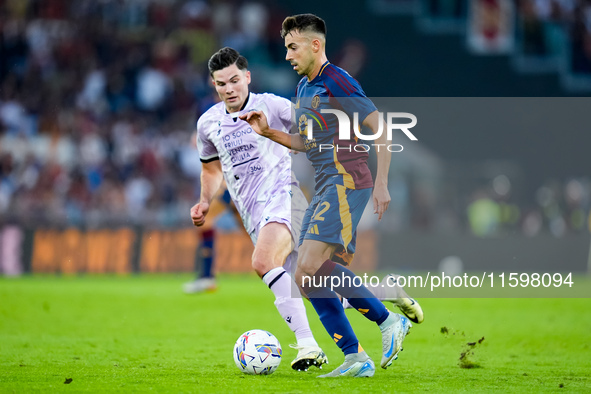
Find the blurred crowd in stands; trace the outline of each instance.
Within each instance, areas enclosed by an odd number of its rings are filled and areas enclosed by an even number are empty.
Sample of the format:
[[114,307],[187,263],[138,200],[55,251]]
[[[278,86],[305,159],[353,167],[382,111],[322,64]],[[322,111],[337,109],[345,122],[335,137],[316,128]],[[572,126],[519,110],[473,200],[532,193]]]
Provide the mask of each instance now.
[[[206,61],[219,47],[227,45],[236,48],[248,58],[252,71],[266,78],[253,78],[252,91],[270,91],[290,98],[298,78],[290,69],[286,74],[278,65],[285,64],[283,44],[278,33],[286,12],[271,2],[185,0],[0,0],[0,223],[13,222],[34,226],[63,225],[97,226],[123,224],[142,224],[164,226],[190,225],[188,210],[198,200],[200,163],[191,139],[197,117],[217,100],[210,85]],[[579,231],[587,227],[591,190],[587,181],[571,181],[542,188],[531,211],[511,208],[509,214],[502,213],[503,198],[479,191],[473,199],[452,207],[440,207],[437,198],[421,198],[421,191],[403,182],[392,182],[393,188],[408,188],[400,213],[409,217],[398,222],[414,228],[429,230],[445,225],[470,228],[477,236],[495,235],[508,216],[512,224],[532,234],[547,224],[561,235],[560,229]],[[523,0],[520,10],[533,27],[527,29],[534,36],[536,22],[549,20],[570,25],[575,39],[591,54],[591,2],[587,0]],[[582,60],[577,67],[584,69],[589,65]],[[542,50],[532,44],[531,52]],[[394,196],[405,194],[393,189]]]
[[[531,71],[536,72],[547,70],[587,75],[591,76],[591,1],[587,0],[416,0],[422,3],[420,13],[431,22],[455,23],[461,31],[465,31],[466,21],[470,6],[478,9],[483,19],[482,33],[490,38],[502,28],[498,25],[504,23],[514,24],[512,41],[517,43],[510,49],[514,54],[534,62]],[[405,0],[391,0],[392,3],[405,2]],[[543,66],[543,61],[549,62],[551,67]]]
[[[591,1],[587,0],[519,0],[519,13],[523,37],[522,50],[526,55],[543,57],[556,56],[565,50],[568,57],[568,63],[573,73],[591,74]],[[564,45],[560,38],[561,32],[566,32],[570,39],[568,48],[560,48]]]
[[[200,162],[190,142],[197,116],[214,103],[216,98],[210,84],[206,61],[220,46],[231,45],[248,57],[252,68],[262,65],[272,66],[282,54],[282,42],[278,34],[284,13],[258,3],[189,1],[47,0],[0,0],[0,216],[37,224],[100,224],[125,220],[144,223],[175,224],[186,222],[189,207],[197,201]],[[274,88],[289,97],[296,83],[288,78],[289,91]],[[260,90],[256,78],[251,86],[253,91]]]
[[[534,195],[526,198],[519,198],[514,194],[512,183],[506,175],[498,175],[486,184],[473,190],[472,195],[464,196],[461,205],[466,207],[464,211],[464,222],[472,234],[479,237],[498,237],[522,234],[528,237],[533,237],[541,233],[548,233],[558,238],[571,234],[588,234],[591,230],[591,178],[573,178],[563,182],[556,180],[548,180],[536,190]],[[452,228],[449,221],[445,224],[448,229]]]

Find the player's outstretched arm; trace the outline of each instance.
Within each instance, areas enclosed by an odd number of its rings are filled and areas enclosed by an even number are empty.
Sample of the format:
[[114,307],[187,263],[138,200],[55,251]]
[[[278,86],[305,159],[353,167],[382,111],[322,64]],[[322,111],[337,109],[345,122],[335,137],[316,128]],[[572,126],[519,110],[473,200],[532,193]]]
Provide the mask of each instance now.
[[270,128],[265,114],[261,111],[252,111],[239,116],[239,118],[249,123],[250,125],[256,133],[282,145],[290,149],[302,152],[306,151],[305,150],[304,142],[299,134],[289,134],[276,129]]
[[223,175],[220,160],[216,160],[208,163],[203,163],[201,177],[201,190],[200,201],[191,208],[190,213],[194,226],[201,226],[205,223],[205,219],[209,209],[212,200],[221,185],[223,179]]
[[[374,213],[378,214],[378,220],[381,220],[383,214],[388,208],[391,199],[388,189],[388,176],[391,158],[390,152],[386,149],[376,149],[377,159],[377,171],[373,194],[373,201]],[[367,116],[363,122],[364,125],[372,130],[374,134],[378,132],[380,124],[383,120],[379,115],[378,111],[374,111]],[[376,140],[376,144],[383,144],[384,147],[387,143],[387,133],[383,132],[380,137]]]

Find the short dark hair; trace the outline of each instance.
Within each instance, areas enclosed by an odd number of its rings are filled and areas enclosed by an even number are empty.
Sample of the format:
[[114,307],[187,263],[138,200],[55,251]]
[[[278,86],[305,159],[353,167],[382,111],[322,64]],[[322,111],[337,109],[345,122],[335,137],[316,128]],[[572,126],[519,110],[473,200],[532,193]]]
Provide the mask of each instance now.
[[301,32],[305,31],[309,31],[321,34],[325,36],[327,31],[325,21],[321,18],[313,14],[300,14],[298,15],[290,16],[285,19],[282,24],[281,37],[283,38],[293,31],[297,31]]
[[248,63],[247,59],[234,49],[229,47],[224,47],[219,50],[213,55],[211,57],[208,62],[208,66],[210,74],[213,78],[213,72],[221,70],[234,64],[241,70],[246,70],[248,67]]

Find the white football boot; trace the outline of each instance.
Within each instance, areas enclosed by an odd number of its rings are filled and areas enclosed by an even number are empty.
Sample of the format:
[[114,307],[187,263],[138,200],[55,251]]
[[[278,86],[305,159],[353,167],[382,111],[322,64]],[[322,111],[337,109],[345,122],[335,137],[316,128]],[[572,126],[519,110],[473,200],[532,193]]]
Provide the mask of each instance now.
[[321,369],[323,364],[328,364],[328,360],[326,355],[319,346],[305,346],[291,345],[289,346],[299,351],[295,359],[291,362],[291,366],[293,370],[300,371],[307,371],[310,366],[315,366]]
[[206,292],[214,292],[217,288],[216,282],[214,278],[200,278],[196,280],[191,282],[189,282],[184,284],[183,287],[184,292],[188,294],[192,294]]
[[340,377],[372,377],[375,372],[375,367],[374,363],[364,350],[363,352],[345,355],[345,360],[343,364],[328,374],[318,376],[319,378]]
[[379,326],[382,333],[382,341],[383,353],[380,365],[384,369],[391,365],[393,361],[398,358],[398,354],[402,349],[402,344],[412,325],[408,318],[396,313],[390,312],[389,317]]
[[416,300],[410,297],[402,287],[398,285],[398,278],[401,276],[394,274],[390,274],[383,278],[377,288],[368,287],[371,292],[379,299],[383,301],[387,301],[391,302],[398,307],[403,314],[413,322],[419,324],[423,322],[424,318],[422,308]]

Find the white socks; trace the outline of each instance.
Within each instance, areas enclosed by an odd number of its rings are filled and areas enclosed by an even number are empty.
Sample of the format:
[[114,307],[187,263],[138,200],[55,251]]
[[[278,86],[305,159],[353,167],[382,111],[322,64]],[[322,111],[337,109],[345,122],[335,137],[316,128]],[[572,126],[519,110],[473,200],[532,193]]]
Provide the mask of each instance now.
[[265,283],[273,292],[276,298],[275,304],[280,314],[290,328],[295,334],[298,346],[318,346],[310,329],[303,301],[301,297],[291,297],[292,289],[296,288],[296,285],[289,273],[282,267],[277,267],[266,273],[262,278]]

